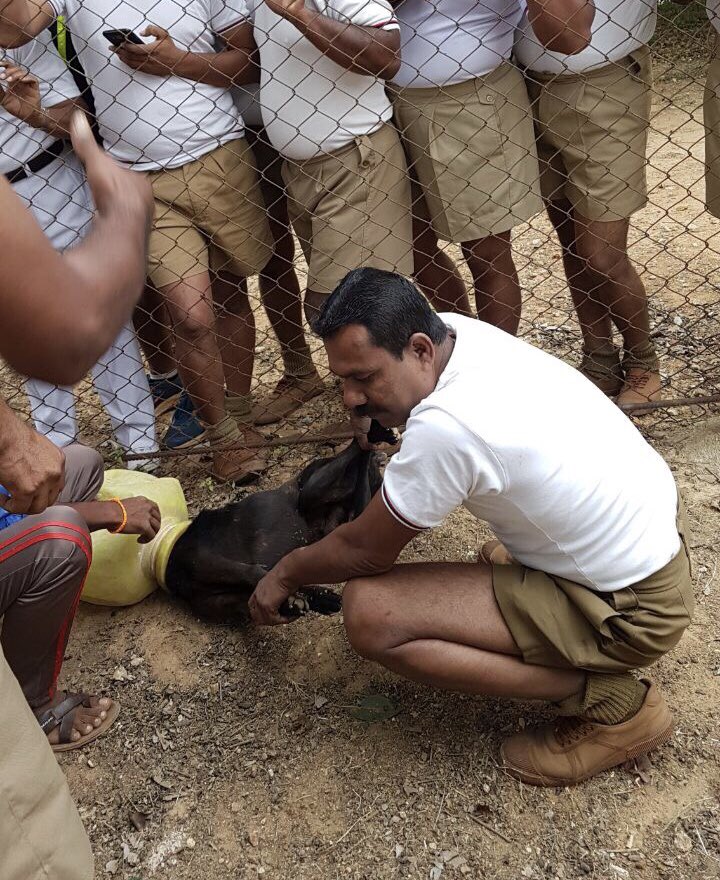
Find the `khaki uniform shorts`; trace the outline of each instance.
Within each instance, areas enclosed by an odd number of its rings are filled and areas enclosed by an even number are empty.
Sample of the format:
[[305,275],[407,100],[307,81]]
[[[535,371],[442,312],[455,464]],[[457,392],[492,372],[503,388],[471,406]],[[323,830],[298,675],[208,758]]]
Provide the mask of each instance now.
[[705,152],[706,176],[706,206],[709,212],[720,219],[720,46],[717,38],[708,69],[704,98]]
[[420,217],[429,221],[438,237],[449,242],[465,243],[506,232],[542,211],[538,179],[539,174],[531,112],[526,87],[521,72],[513,65],[506,61],[488,75],[457,84],[435,88],[391,90],[397,128],[401,134],[411,172],[422,189],[425,202],[413,203],[413,211]]
[[350,270],[368,266],[409,275],[413,272],[410,194],[406,163],[397,132],[391,124],[385,124],[372,134],[359,137],[348,146],[334,152],[303,161],[285,159],[282,171],[287,190],[289,215],[308,264],[307,290],[330,294]]
[[689,558],[686,516],[682,504],[677,521],[682,547],[673,560],[656,573],[629,587],[609,593],[600,593],[566,579],[514,564],[493,566],[493,586],[498,605],[526,663],[557,668],[577,668],[597,672],[616,673],[650,665],[673,648],[690,622],[694,609],[694,599]]
[[0,879],[5,880],[91,880],[94,874],[94,864],[89,842],[70,794],[65,778],[47,741],[3,655],[0,650]]
[[543,197],[549,201],[568,200],[579,214],[590,220],[608,222],[628,218],[647,203],[646,154],[651,105],[652,73],[650,50],[642,47],[620,61],[583,74],[547,75],[527,70],[527,83],[535,120]]
[[151,172],[149,176],[155,198],[155,217],[149,245],[149,276],[155,287],[161,288],[207,271],[224,271],[240,277],[256,274],[266,265],[271,253],[271,239],[253,154],[245,138],[232,141],[179,168]]

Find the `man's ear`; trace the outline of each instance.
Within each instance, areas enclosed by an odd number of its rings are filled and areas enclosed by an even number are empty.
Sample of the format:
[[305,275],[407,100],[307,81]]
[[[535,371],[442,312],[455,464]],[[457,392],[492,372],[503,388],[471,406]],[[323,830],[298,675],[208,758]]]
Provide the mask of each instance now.
[[428,363],[434,358],[435,350],[434,344],[426,334],[422,333],[415,333],[410,337],[409,344],[413,353],[421,362]]
[[333,459],[319,463],[299,488],[298,509],[302,516],[324,505],[341,503],[353,497],[357,480],[359,466],[363,452],[354,440],[350,446]]

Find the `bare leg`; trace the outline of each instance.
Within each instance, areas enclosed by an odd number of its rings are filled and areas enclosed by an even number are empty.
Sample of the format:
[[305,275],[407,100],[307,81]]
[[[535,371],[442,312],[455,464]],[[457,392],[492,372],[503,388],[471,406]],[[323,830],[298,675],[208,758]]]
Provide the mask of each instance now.
[[477,317],[514,335],[518,330],[522,304],[520,286],[511,251],[510,231],[462,244],[462,250],[474,280],[477,311]]
[[586,352],[607,351],[613,348],[613,329],[609,309],[600,298],[600,285],[585,269],[585,264],[579,257],[577,253],[575,225],[570,202],[564,200],[546,203],[547,213],[557,233],[561,246],[565,273],[583,337],[583,345]]
[[343,597],[345,627],[351,644],[360,654],[407,678],[439,688],[492,696],[559,701],[582,691],[586,674],[579,670],[555,669],[525,664],[497,606],[492,587],[490,568],[483,564],[400,564],[384,575],[354,580],[347,584]]
[[133,323],[141,347],[152,373],[163,375],[170,373],[176,369],[170,318],[164,301],[158,292],[148,283],[133,316]]
[[210,426],[218,423],[225,417],[223,364],[215,333],[215,317],[211,294],[210,274],[204,272],[163,288],[160,292],[165,299],[174,330],[178,370],[200,418]]
[[421,218],[413,217],[414,275],[418,286],[431,304],[437,311],[452,312],[471,316],[470,305],[465,285],[453,261],[439,246],[437,237],[429,223]]
[[223,272],[213,277],[212,286],[213,299],[217,307],[216,329],[217,343],[220,350],[228,393],[234,395],[249,395],[252,379],[256,332],[254,315],[249,301],[246,279]]

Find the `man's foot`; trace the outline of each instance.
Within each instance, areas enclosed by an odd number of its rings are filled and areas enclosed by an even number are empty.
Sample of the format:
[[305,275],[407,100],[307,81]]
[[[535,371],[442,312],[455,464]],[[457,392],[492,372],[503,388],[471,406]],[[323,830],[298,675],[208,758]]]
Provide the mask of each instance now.
[[58,692],[52,700],[40,707],[35,708],[34,712],[54,752],[60,752],[80,748],[105,733],[117,718],[120,708],[118,703],[106,697],[100,698],[83,693]]
[[183,392],[177,405],[170,425],[163,439],[163,446],[171,450],[191,448],[207,442],[206,430],[197,417],[193,404],[187,392]]
[[613,725],[605,725],[577,717],[560,719],[552,724],[514,735],[504,742],[501,748],[503,767],[510,775],[528,784],[543,786],[563,786],[575,784],[655,749],[671,737],[673,726],[672,715],[664,699],[655,686],[647,680],[643,680],[648,690],[640,710],[629,720]]
[[156,417],[160,417],[173,409],[178,402],[183,392],[183,385],[178,373],[177,372],[171,377],[154,379],[148,375],[148,382],[153,400],[154,408]]
[[593,351],[583,350],[583,358],[579,368],[580,372],[608,396],[615,396],[620,392],[623,386],[623,371],[620,358],[619,349],[613,349],[609,351]]
[[250,428],[241,428],[239,443],[235,444],[238,448],[217,450],[213,455],[213,463],[211,475],[217,482],[230,482],[237,486],[246,485],[255,481],[268,467],[266,455],[264,450],[255,448],[240,448],[240,443],[249,441],[255,443],[259,442],[265,439],[260,433]]
[[297,377],[285,375],[281,378],[272,393],[257,404],[252,413],[252,421],[258,425],[269,425],[282,420],[294,412],[304,404],[323,393],[325,387],[318,373],[314,371],[308,375]]
[[616,400],[618,405],[629,404],[643,404],[660,398],[662,391],[662,381],[659,372],[633,367],[627,371],[622,389]]

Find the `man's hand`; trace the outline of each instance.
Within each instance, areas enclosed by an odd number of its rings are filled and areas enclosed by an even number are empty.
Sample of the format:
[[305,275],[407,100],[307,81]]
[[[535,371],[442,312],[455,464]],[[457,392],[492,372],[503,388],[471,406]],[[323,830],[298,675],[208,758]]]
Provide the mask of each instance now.
[[26,423],[13,416],[7,416],[9,423],[3,426],[3,441],[0,447],[0,482],[10,497],[0,494],[0,505],[14,514],[38,514],[53,504],[64,486],[65,474],[65,457],[63,451],[34,430]]
[[140,496],[121,500],[127,515],[127,522],[121,534],[135,534],[139,536],[138,543],[144,544],[150,542],[158,533],[161,523],[161,513],[156,503],[144,497]]
[[154,204],[151,186],[146,175],[139,172],[124,170],[101,149],[95,141],[86,115],[79,111],[73,116],[71,127],[71,136],[73,149],[85,168],[87,180],[92,193],[97,213],[103,216],[111,212],[117,217],[120,208],[128,224],[134,223],[149,231],[154,209]]
[[273,569],[259,582],[249,601],[249,607],[251,618],[254,624],[260,626],[269,626],[290,623],[290,619],[281,616],[277,611],[292,593],[284,584]]
[[267,6],[278,15],[297,25],[308,21],[308,17],[313,15],[312,11],[307,8],[305,4],[305,0],[265,0]]
[[26,70],[9,61],[5,60],[0,62],[0,104],[10,114],[23,121],[33,124],[33,120],[41,110],[40,92],[38,79]]
[[174,74],[178,66],[188,53],[178,48],[166,30],[151,24],[141,33],[143,37],[151,36],[155,38],[153,42],[142,45],[126,42],[118,47],[111,47],[111,51],[127,66],[146,74],[166,77]]

